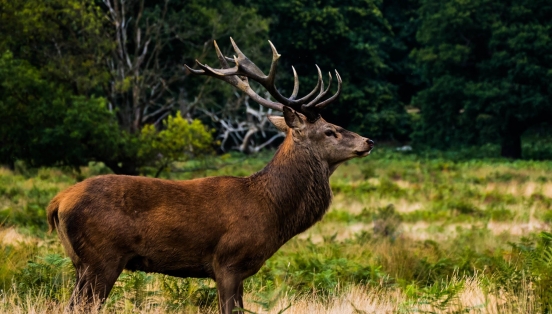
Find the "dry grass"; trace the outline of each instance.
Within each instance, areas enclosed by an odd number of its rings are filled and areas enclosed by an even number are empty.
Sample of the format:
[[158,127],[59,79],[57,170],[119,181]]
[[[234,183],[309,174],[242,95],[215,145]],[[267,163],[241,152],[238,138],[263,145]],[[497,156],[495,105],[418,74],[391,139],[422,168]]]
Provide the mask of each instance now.
[[[360,286],[348,286],[345,291],[322,301],[318,295],[293,296],[283,295],[268,310],[255,302],[256,296],[250,293],[244,295],[245,307],[249,312],[260,313],[277,314],[283,311],[287,314],[323,314],[396,313],[476,313],[502,314],[538,313],[531,287],[522,288],[522,294],[516,294],[503,290],[488,293],[479,276],[467,278],[452,278],[451,284],[462,283],[463,287],[457,295],[444,308],[426,301],[423,297],[417,300],[408,297],[406,293],[399,289],[389,289]],[[65,310],[66,302],[59,303],[42,296],[31,298],[19,298],[16,293],[0,295],[0,313],[4,314],[43,313],[61,313]],[[145,300],[139,307],[123,299],[89,314],[100,313],[141,313],[145,314],[156,313],[162,314],[175,312],[164,301],[162,297],[153,297]],[[183,309],[185,313],[217,313],[216,308],[189,308]],[[159,288],[158,283],[154,282],[148,288],[154,290]],[[82,308],[76,308],[75,314],[86,313]]]
[[29,245],[30,244],[36,244],[37,239],[30,236],[24,235],[19,233],[15,228],[12,227],[8,228],[3,228],[5,229],[0,228],[0,245],[5,246],[11,245],[15,246],[23,244]]

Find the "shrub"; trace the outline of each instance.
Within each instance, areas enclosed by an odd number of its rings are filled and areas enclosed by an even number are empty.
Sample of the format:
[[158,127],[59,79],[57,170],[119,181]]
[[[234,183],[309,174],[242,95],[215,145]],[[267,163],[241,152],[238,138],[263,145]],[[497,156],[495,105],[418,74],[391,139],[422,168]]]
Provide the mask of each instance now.
[[[179,111],[175,116],[169,116],[167,120],[163,122],[164,129],[158,132],[154,125],[148,125],[143,128],[140,135],[141,146],[137,156],[147,161],[150,167],[154,167],[156,178],[164,170],[175,162],[180,162],[199,157],[212,153],[214,144],[212,136],[213,130],[210,130],[206,127],[197,119],[190,122],[183,118]],[[142,170],[147,172],[147,168]]]

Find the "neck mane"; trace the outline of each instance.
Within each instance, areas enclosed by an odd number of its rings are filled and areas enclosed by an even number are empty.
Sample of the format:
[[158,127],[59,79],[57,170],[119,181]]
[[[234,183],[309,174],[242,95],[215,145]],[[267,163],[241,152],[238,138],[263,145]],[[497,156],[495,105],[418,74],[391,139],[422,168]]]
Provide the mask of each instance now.
[[265,196],[271,210],[275,211],[279,221],[279,237],[282,242],[286,242],[297,234],[303,232],[322,218],[330,204],[332,195],[329,183],[330,170],[328,165],[321,159],[319,155],[307,147],[295,143],[289,133],[273,158],[264,169],[251,176],[252,183],[258,186]]

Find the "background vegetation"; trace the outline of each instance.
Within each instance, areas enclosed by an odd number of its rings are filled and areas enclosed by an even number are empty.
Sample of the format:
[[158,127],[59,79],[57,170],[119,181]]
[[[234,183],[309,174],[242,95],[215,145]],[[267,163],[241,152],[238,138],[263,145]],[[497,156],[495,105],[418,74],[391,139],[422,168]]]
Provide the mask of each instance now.
[[[16,1],[0,0],[0,162],[13,168],[16,161],[21,160],[32,166],[85,166],[91,161],[101,161],[116,173],[133,174],[146,173],[148,165],[159,163],[154,154],[143,154],[142,129],[153,127],[159,132],[168,125],[162,122],[179,111],[186,120],[198,119],[222,141],[213,145],[219,152],[235,149],[245,152],[255,152],[266,146],[277,144],[277,132],[244,96],[236,93],[231,87],[212,79],[190,78],[182,64],[192,65],[195,59],[216,65],[212,41],[217,40],[225,53],[232,55],[228,37],[233,37],[251,59],[265,69],[269,65],[270,53],[266,40],[271,39],[283,55],[278,85],[283,92],[290,92],[292,83],[290,65],[297,67],[305,94],[315,84],[315,63],[325,70],[337,69],[345,81],[340,103],[323,113],[328,120],[378,140],[412,143],[417,152],[429,149],[454,150],[485,145],[501,146],[497,154],[508,158],[551,159],[552,110],[551,93],[552,64],[548,52],[552,47],[551,5],[548,1],[434,0],[362,0],[282,1],[244,0],[200,1],[88,0]],[[527,143],[535,148],[528,153],[522,149]]]
[[[282,1],[250,0],[19,0],[0,0],[0,166],[0,226],[0,313],[61,312],[72,290],[73,270],[56,237],[46,233],[45,207],[57,192],[90,176],[111,173],[186,179],[211,175],[248,175],[262,168],[281,136],[265,118],[268,112],[220,81],[190,76],[182,67],[196,59],[213,66],[217,64],[212,43],[216,40],[225,54],[232,55],[229,39],[231,35],[249,58],[266,71],[270,63],[269,38],[282,54],[277,83],[283,94],[291,94],[291,64],[298,70],[303,94],[315,85],[315,63],[325,71],[337,69],[345,83],[339,102],[322,113],[327,120],[379,141],[372,156],[341,166],[330,181],[336,199],[323,221],[285,245],[246,285],[246,308],[254,312],[323,313],[440,312],[463,313],[550,313],[552,309],[552,237],[549,226],[552,221],[552,57],[552,2],[541,0],[492,1],[488,0],[304,0]],[[122,274],[103,312],[215,312],[214,282],[131,272]],[[232,152],[253,153],[270,148],[254,157]]]

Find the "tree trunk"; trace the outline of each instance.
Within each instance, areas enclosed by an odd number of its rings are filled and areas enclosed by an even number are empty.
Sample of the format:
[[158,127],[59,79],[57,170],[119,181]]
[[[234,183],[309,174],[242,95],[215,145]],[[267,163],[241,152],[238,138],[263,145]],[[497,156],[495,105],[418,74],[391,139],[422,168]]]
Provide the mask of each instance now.
[[506,134],[502,137],[501,150],[501,156],[503,157],[515,159],[519,159],[522,157],[521,138],[521,134]]

